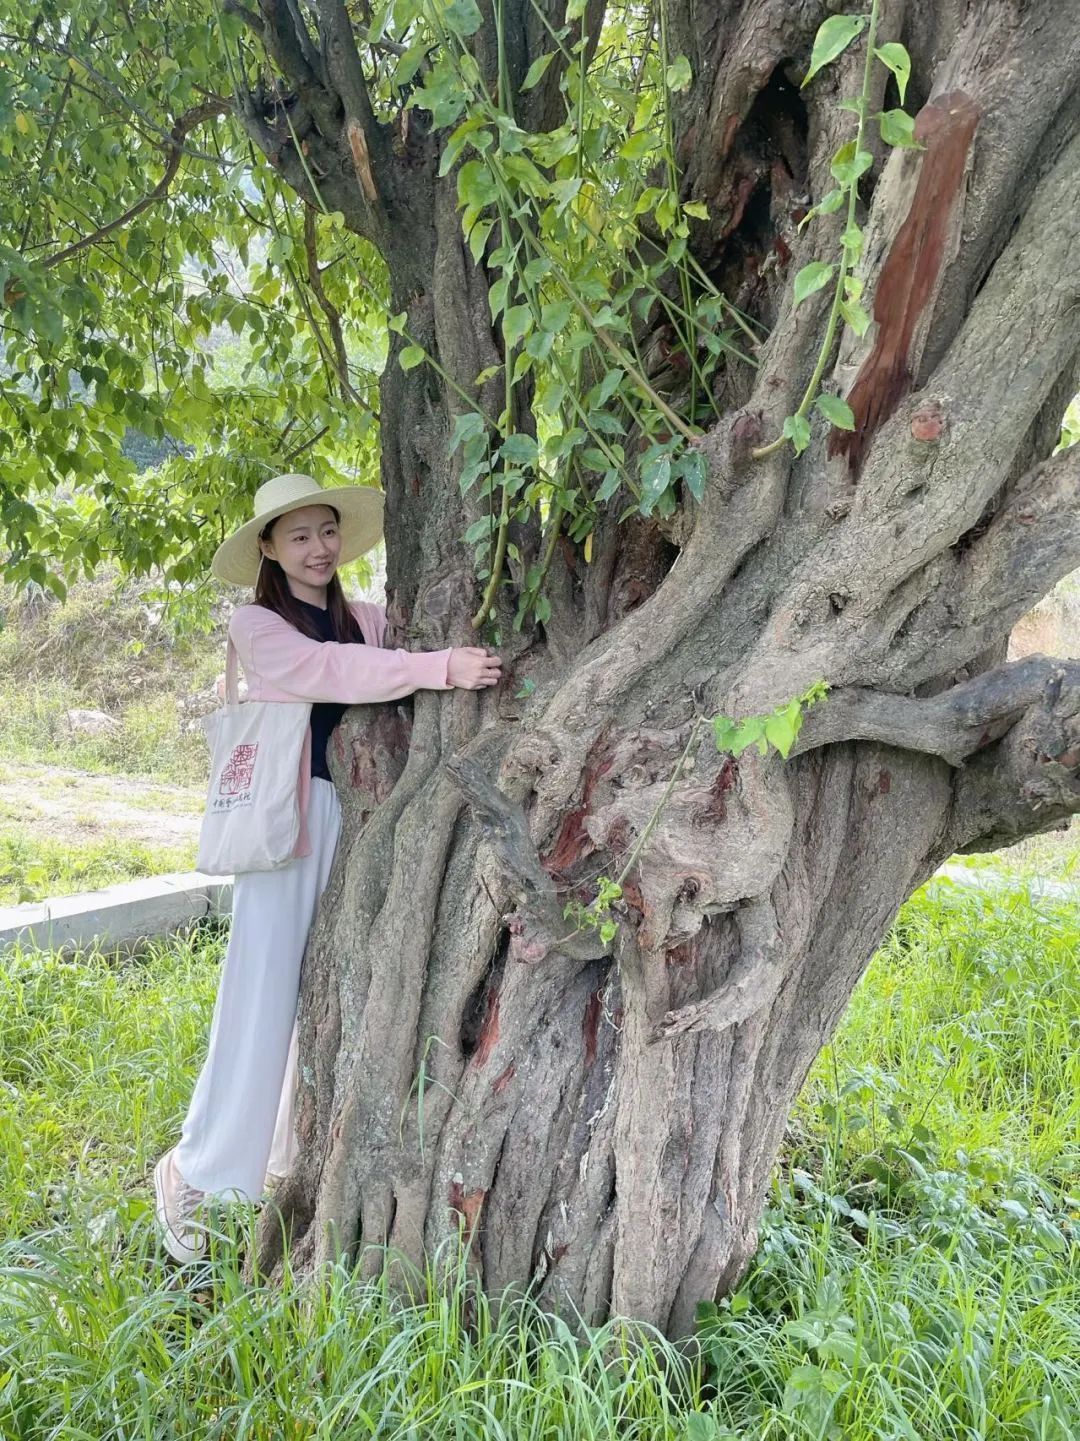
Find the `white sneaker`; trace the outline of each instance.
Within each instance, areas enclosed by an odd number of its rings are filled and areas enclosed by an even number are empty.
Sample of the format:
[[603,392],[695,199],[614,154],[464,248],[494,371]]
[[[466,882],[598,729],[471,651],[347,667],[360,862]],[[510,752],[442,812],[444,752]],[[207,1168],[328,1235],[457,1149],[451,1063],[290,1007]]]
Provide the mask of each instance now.
[[199,1258],[205,1250],[206,1242],[204,1226],[192,1224],[192,1218],[205,1199],[205,1193],[191,1186],[183,1180],[175,1163],[174,1149],[170,1149],[160,1159],[154,1169],[155,1212],[163,1243],[170,1256],[178,1262],[185,1262]]

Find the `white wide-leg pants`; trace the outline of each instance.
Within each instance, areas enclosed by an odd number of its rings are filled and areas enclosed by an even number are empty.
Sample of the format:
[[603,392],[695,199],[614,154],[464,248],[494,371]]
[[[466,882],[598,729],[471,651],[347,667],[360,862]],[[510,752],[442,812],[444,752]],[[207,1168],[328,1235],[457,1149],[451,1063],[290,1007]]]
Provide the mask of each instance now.
[[293,1115],[296,1078],[296,1018],[301,962],[318,902],[328,880],[342,820],[336,792],[331,782],[316,778],[312,780],[307,819],[313,853],[274,871],[241,874],[234,881],[231,930],[212,1019],[208,1052],[194,1090],[175,1155],[177,1169],[188,1184],[210,1194],[237,1193],[240,1199],[255,1201],[263,1195],[267,1169],[281,1175],[289,1170],[295,1149]]

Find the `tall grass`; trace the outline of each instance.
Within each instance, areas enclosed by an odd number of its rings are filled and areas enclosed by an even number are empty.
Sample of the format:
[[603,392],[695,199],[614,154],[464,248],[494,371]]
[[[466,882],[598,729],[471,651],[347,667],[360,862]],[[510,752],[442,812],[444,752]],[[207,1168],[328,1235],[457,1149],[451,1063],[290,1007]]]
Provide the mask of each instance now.
[[1072,1441],[1080,1434],[1080,1284],[1077,1055],[1080,1038],[1080,918],[1075,910],[993,902],[938,884],[911,901],[860,987],[835,1043],[818,1061],[798,1106],[764,1220],[760,1250],[743,1285],[720,1305],[702,1304],[697,1357],[616,1324],[582,1337],[517,1297],[494,1309],[457,1273],[406,1298],[339,1268],[272,1286],[242,1279],[255,1214],[249,1206],[225,1209],[207,1261],[170,1271],[155,1250],[145,1181],[154,1157],[174,1139],[208,1024],[222,940],[215,936],[121,964],[86,955],[69,964],[27,953],[0,968],[0,1214],[8,1238],[0,1253],[0,1434],[10,1438],[376,1437],[391,1441],[463,1441],[467,1438],[657,1438],[663,1441]]
[[62,840],[40,833],[40,829],[7,823],[0,820],[0,907],[67,896],[128,880],[193,869],[197,847],[194,841],[173,846],[149,845],[120,836],[106,836],[90,840]]
[[[73,585],[66,603],[0,591],[0,757],[112,773],[140,774],[184,784],[202,784],[206,775],[206,747],[202,736],[185,729],[177,699],[206,688],[225,667],[222,623],[209,635],[178,629],[163,616],[149,583],[120,585],[114,577],[105,576]],[[64,713],[73,707],[102,710],[118,722],[118,730],[98,736],[73,734]]]

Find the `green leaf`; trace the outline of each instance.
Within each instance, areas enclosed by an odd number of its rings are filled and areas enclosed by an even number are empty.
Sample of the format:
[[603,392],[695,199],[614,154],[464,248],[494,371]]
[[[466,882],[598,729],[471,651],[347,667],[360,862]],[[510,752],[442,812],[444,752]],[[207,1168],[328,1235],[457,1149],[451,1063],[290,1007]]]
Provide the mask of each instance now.
[[614,938],[617,933],[618,925],[614,920],[609,920],[602,923],[599,932],[602,944],[609,944]]
[[667,453],[660,453],[647,459],[641,469],[641,498],[639,503],[642,514],[646,516],[650,515],[660,497],[668,488],[671,482],[671,456]]
[[557,301],[543,305],[541,309],[541,325],[544,330],[557,334],[565,327],[569,320],[573,308],[569,301]]
[[555,57],[556,52],[552,51],[537,57],[530,66],[520,88],[523,91],[528,91],[535,87],[543,77],[549,65]]
[[730,734],[728,748],[733,755],[737,757],[750,746],[756,744],[760,745],[763,740],[765,717],[750,717],[737,725]]
[[817,214],[826,215],[834,213],[840,209],[844,203],[846,198],[845,193],[837,188],[827,193],[820,202],[809,210],[799,223],[799,230],[805,225]]
[[882,141],[896,147],[919,148],[914,132],[914,120],[907,112],[901,109],[879,112],[878,119]]
[[503,334],[505,343],[508,349],[513,347],[528,331],[532,322],[532,311],[530,306],[526,304],[511,306],[506,312],[503,319]]
[[639,131],[629,136],[618,151],[620,157],[629,161],[638,161],[644,158],[657,145],[657,136],[649,132]]
[[545,254],[533,258],[524,266],[523,275],[527,285],[534,285],[551,270],[551,261]]
[[682,207],[685,214],[703,220],[709,220],[709,212],[706,204],[702,202],[686,202]]
[[528,465],[535,465],[537,458],[537,443],[534,437],[516,431],[506,439],[500,449],[500,453],[505,461],[513,464]]
[[707,464],[704,456],[697,448],[690,448],[678,459],[678,472],[696,502],[700,504],[702,500],[707,476]]
[[490,286],[488,298],[493,321],[497,318],[506,305],[510,280],[510,276],[505,274]]
[[476,33],[483,25],[483,17],[475,0],[452,0],[443,13],[443,18],[448,27],[460,36],[468,37]]
[[874,54],[895,75],[901,106],[905,103],[906,89],[910,77],[911,63],[908,52],[901,43],[891,42],[875,48]]
[[801,454],[809,444],[811,432],[809,423],[805,416],[797,415],[790,415],[784,419],[782,430],[784,436],[792,441],[796,455]]
[[773,713],[764,723],[764,734],[767,741],[774,746],[784,759],[787,759],[795,740],[795,731],[786,712]]
[[459,204],[476,206],[481,209],[494,202],[497,196],[497,184],[485,161],[475,158],[466,162],[458,172],[457,189]]
[[679,93],[689,87],[692,79],[692,72],[689,60],[685,55],[680,55],[666,68],[665,79],[668,90]]
[[860,304],[854,301],[844,300],[840,302],[839,309],[841,316],[854,332],[860,337],[864,336],[870,325],[870,317]]
[[620,472],[616,469],[608,469],[604,475],[604,479],[596,495],[596,501],[600,503],[605,502],[611,498],[619,487],[622,478]]
[[450,452],[452,453],[464,442],[482,436],[485,432],[485,423],[483,418],[477,411],[467,411],[456,416],[450,440]]
[[855,418],[849,405],[839,397],[826,393],[821,393],[817,398],[815,404],[817,409],[835,426],[844,430],[851,431],[855,430]]
[[400,367],[403,371],[409,371],[422,363],[425,358],[425,351],[421,346],[413,344],[406,347],[400,352],[398,359]]
[[479,265],[486,243],[494,225],[494,220],[485,220],[477,223],[470,232],[469,241],[470,251],[475,264]]
[[794,282],[794,299],[796,306],[809,296],[827,285],[835,273],[836,265],[816,260],[803,267],[796,276]]
[[862,253],[863,241],[863,232],[857,224],[852,223],[846,227],[841,237],[841,243],[845,251],[847,260],[849,265],[856,265]]
[[820,69],[837,58],[866,27],[867,17],[863,15],[835,15],[826,19],[819,28],[814,41],[809,69],[802,82],[802,86],[806,85]]
[[873,157],[869,151],[856,151],[856,142],[852,140],[839,148],[835,154],[830,166],[831,173],[842,186],[850,186],[856,183],[859,178],[872,165]]
[[467,529],[462,538],[466,543],[473,544],[492,539],[497,529],[497,521],[495,515],[487,515],[470,525]]

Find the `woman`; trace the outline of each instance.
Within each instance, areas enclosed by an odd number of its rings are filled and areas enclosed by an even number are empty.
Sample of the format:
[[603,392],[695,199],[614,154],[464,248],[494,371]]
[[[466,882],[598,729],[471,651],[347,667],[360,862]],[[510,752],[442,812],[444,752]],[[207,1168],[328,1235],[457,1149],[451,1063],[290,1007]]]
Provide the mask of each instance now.
[[231,933],[213,1016],[208,1052],[177,1145],[160,1158],[154,1172],[156,1215],[168,1253],[181,1262],[197,1258],[205,1248],[205,1230],[192,1219],[206,1197],[227,1195],[251,1201],[261,1198],[270,1178],[288,1171],[294,1146],[292,1115],[296,1052],[295,1020],[301,961],[319,897],[329,876],[340,827],[340,808],[327,766],[326,743],[348,705],[396,700],[419,689],[483,688],[501,680],[501,660],[481,647],[461,647],[422,653],[383,649],[386,612],[376,604],[346,601],[336,569],[373,547],[382,533],[382,494],[366,487],[323,489],[310,477],[287,473],[265,483],[254,496],[254,517],[218,548],[211,569],[221,580],[255,587],[255,603],[237,608],[228,629],[246,675],[249,700],[311,701],[311,719],[298,778],[301,825],[296,851],[286,867],[240,875],[234,881]]

